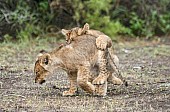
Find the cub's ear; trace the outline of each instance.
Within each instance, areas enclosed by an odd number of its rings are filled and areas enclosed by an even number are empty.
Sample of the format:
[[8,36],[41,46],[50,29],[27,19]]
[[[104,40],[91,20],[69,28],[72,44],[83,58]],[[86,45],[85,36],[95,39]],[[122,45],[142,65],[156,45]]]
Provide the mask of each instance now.
[[36,62],[39,58],[40,57],[44,54],[49,52],[45,51],[47,50],[41,50],[37,56],[36,58]]
[[61,32],[63,35],[67,36],[67,35],[70,31],[71,30],[62,29]]
[[44,53],[48,53],[46,50],[42,49],[39,53],[46,54]]
[[40,60],[39,59],[43,54],[44,53],[39,53],[36,58],[36,61]]
[[86,31],[90,29],[90,27],[88,23],[87,23],[83,26],[83,30]]
[[89,30],[89,24],[87,23],[82,27],[84,28],[80,28],[78,31],[78,35],[82,35],[86,33],[87,30]]

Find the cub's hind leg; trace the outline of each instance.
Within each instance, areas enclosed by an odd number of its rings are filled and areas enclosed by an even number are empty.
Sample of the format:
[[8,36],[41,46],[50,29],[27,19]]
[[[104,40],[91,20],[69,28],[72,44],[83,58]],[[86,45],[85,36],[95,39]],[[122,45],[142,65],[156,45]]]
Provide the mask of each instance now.
[[99,85],[95,85],[95,91],[94,95],[101,96],[106,96],[107,92],[107,81],[103,84]]
[[106,56],[107,58],[107,51],[106,50],[104,51],[98,50],[98,61],[99,71],[99,75],[93,80],[93,84],[104,84],[105,82],[106,80],[107,82],[107,79],[110,73],[108,72],[107,67],[107,61],[108,63]]
[[[95,87],[95,91],[94,95],[99,96],[105,96],[107,92],[107,82],[108,84],[107,80],[104,84],[102,84],[96,85],[98,84],[94,85]],[[95,67],[94,65],[90,72],[92,74],[92,78],[91,83],[99,74],[99,67],[95,65]]]
[[70,72],[69,74],[68,72],[68,76],[70,83],[70,87],[68,91],[64,91],[63,94],[63,96],[71,96],[76,94],[77,88],[77,72]]

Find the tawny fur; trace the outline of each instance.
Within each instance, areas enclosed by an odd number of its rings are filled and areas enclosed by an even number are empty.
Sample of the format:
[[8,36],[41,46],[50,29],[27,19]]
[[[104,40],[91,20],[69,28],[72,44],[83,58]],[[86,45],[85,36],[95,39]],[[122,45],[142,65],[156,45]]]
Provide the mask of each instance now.
[[[54,69],[61,68],[67,71],[70,82],[70,89],[67,91],[63,92],[63,95],[74,95],[78,84],[83,90],[84,90],[89,93],[93,94],[102,95],[106,95],[107,87],[107,81],[102,85],[101,86],[97,85],[96,86],[92,84],[92,82],[98,74],[99,73],[98,62],[98,50],[95,44],[96,39],[94,36],[88,35],[82,35],[75,41],[68,45],[62,47],[62,48],[51,51],[53,52],[43,54],[42,56],[39,56],[37,62],[36,60],[35,68],[34,70],[36,74],[36,78],[35,81],[41,83],[49,73],[53,72]],[[114,67],[113,63],[110,58],[109,55],[107,58],[109,62],[107,65],[109,72],[109,78],[112,83],[118,84],[122,84],[122,81],[118,78],[116,78],[113,74],[115,70]],[[112,54],[113,50],[109,48],[109,53],[111,54],[111,58],[118,64],[118,59],[116,55]]]

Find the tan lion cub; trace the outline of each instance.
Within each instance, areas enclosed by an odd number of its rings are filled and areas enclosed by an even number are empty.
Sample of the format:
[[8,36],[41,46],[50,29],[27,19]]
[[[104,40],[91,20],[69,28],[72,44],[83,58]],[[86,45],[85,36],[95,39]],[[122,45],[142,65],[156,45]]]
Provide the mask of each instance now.
[[[92,81],[97,77],[98,77],[99,72],[98,53],[100,50],[98,50],[95,44],[96,39],[94,36],[90,35],[83,35],[78,38],[78,39],[74,41],[70,44],[56,49],[48,53],[46,53],[39,55],[35,63],[34,72],[36,74],[35,81],[36,83],[40,83],[41,84],[45,82],[46,77],[50,75],[56,69],[61,69],[65,70],[68,74],[68,78],[70,82],[70,86],[69,90],[63,92],[63,96],[75,95],[78,86],[84,90],[85,91],[94,95],[98,95],[102,96],[106,95],[107,91],[107,80],[104,84],[100,85],[94,85]],[[119,63],[117,56],[112,53],[113,49],[110,49],[109,52],[112,55],[107,57],[108,61],[108,62],[107,66],[109,75],[108,79],[110,79],[110,82],[114,84],[122,84],[123,82],[118,78],[114,76],[115,69],[112,61],[113,59],[114,63],[118,65]]]
[[77,27],[73,28],[70,30],[62,29],[62,31],[61,31],[64,36],[65,34],[67,44],[69,44],[77,38],[78,38],[78,36],[85,34],[91,35],[96,37],[96,45],[98,49],[105,50],[106,48],[110,48],[112,45],[112,40],[109,38],[111,37],[109,37],[103,33],[97,30],[95,30],[89,29],[89,24],[87,23],[82,27],[84,28]]
[[70,44],[72,40],[73,41],[79,38],[79,36],[84,35],[91,35],[95,37],[96,37],[96,45],[98,49],[102,49],[97,52],[99,52],[98,56],[99,70],[100,71],[98,77],[93,80],[93,84],[103,84],[107,79],[109,75],[107,68],[108,59],[107,61],[108,53],[108,49],[106,48],[110,48],[112,45],[112,41],[108,36],[101,32],[96,30],[89,30],[89,24],[86,23],[83,28],[76,27],[71,29],[72,30],[68,30],[62,29],[62,33],[66,36],[66,40],[67,44]]

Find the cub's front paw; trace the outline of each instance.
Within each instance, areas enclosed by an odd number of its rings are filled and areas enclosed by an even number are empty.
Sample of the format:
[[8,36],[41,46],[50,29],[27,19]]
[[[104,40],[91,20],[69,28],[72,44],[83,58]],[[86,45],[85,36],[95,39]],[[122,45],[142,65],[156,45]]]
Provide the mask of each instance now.
[[64,91],[62,95],[65,96],[71,96],[75,95],[75,91],[69,91],[71,90],[68,91]]
[[97,83],[99,85],[100,83],[100,85],[105,83],[106,80],[107,82],[107,77],[105,76],[99,75],[98,77],[94,79],[92,83],[96,85]]

